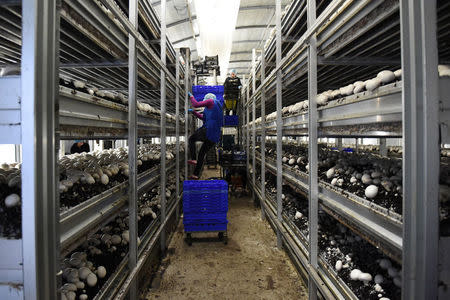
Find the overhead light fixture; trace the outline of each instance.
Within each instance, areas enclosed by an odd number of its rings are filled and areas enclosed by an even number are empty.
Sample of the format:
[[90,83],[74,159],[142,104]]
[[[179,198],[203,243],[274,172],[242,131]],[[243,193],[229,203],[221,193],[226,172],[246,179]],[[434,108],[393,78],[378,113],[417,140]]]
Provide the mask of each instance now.
[[[221,0],[194,0],[194,4],[197,18],[196,22],[198,26],[200,36],[201,46],[202,54],[206,56],[219,56],[219,64],[221,72],[221,76],[220,81],[224,81],[226,77],[231,52],[232,42],[232,35],[235,29],[240,4],[240,0],[229,0],[225,1]],[[199,47],[197,44],[197,51],[199,51]]]

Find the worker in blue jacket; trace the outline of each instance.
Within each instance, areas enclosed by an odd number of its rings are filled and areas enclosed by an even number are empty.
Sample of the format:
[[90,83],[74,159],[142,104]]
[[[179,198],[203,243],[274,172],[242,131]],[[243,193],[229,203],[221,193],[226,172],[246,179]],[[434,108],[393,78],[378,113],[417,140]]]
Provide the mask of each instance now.
[[[189,95],[191,105],[195,108],[205,107],[204,108],[203,114],[191,110],[195,116],[203,121],[203,126],[194,132],[189,138],[189,148],[191,159],[188,163],[196,166],[193,175],[190,176],[190,179],[199,179],[199,175],[203,166],[205,155],[215,144],[219,142],[221,134],[221,129],[223,125],[223,100],[218,100],[214,94],[210,93],[206,94],[202,101],[197,101],[190,92]],[[196,149],[196,141],[203,141],[197,160]]]

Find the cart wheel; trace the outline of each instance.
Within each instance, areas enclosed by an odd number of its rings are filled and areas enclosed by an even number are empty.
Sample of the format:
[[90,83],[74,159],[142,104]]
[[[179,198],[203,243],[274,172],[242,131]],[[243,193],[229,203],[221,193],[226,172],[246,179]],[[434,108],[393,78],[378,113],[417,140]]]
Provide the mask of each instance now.
[[228,243],[228,237],[227,232],[222,232],[222,236],[223,242],[226,246]]
[[188,246],[192,246],[192,237],[191,233],[187,233],[186,240],[186,241],[188,245]]
[[219,240],[222,241],[223,241],[224,237],[224,233],[223,232],[219,232],[218,235]]

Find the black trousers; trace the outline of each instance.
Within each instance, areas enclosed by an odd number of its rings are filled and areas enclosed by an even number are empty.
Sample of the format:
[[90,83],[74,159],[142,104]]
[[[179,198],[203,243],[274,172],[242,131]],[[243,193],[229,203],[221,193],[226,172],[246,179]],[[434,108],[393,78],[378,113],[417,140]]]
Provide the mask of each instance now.
[[[216,144],[208,139],[207,140],[206,133],[206,128],[202,127],[197,130],[190,136],[188,141],[189,145],[190,156],[192,160],[197,160],[197,164],[194,171],[194,176],[199,176],[201,170],[203,166],[204,160],[206,153]],[[196,153],[196,142],[199,141],[203,142],[199,152],[198,159]]]

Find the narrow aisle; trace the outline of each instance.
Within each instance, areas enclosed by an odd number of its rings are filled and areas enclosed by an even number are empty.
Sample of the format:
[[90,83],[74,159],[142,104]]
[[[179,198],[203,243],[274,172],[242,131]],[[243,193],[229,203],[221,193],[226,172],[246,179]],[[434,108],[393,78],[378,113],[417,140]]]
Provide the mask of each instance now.
[[[147,299],[307,299],[307,293],[306,288],[284,251],[279,251],[276,247],[276,236],[267,222],[262,222],[260,216],[260,210],[255,208],[251,199],[247,198],[230,199],[228,217],[229,223],[228,228],[229,240],[228,245],[218,242],[194,242],[190,248],[184,241],[182,221],[179,225],[170,243],[168,256],[163,263],[162,279],[153,283],[153,288],[148,291]],[[195,234],[194,236],[218,236],[213,233],[207,234]]]

